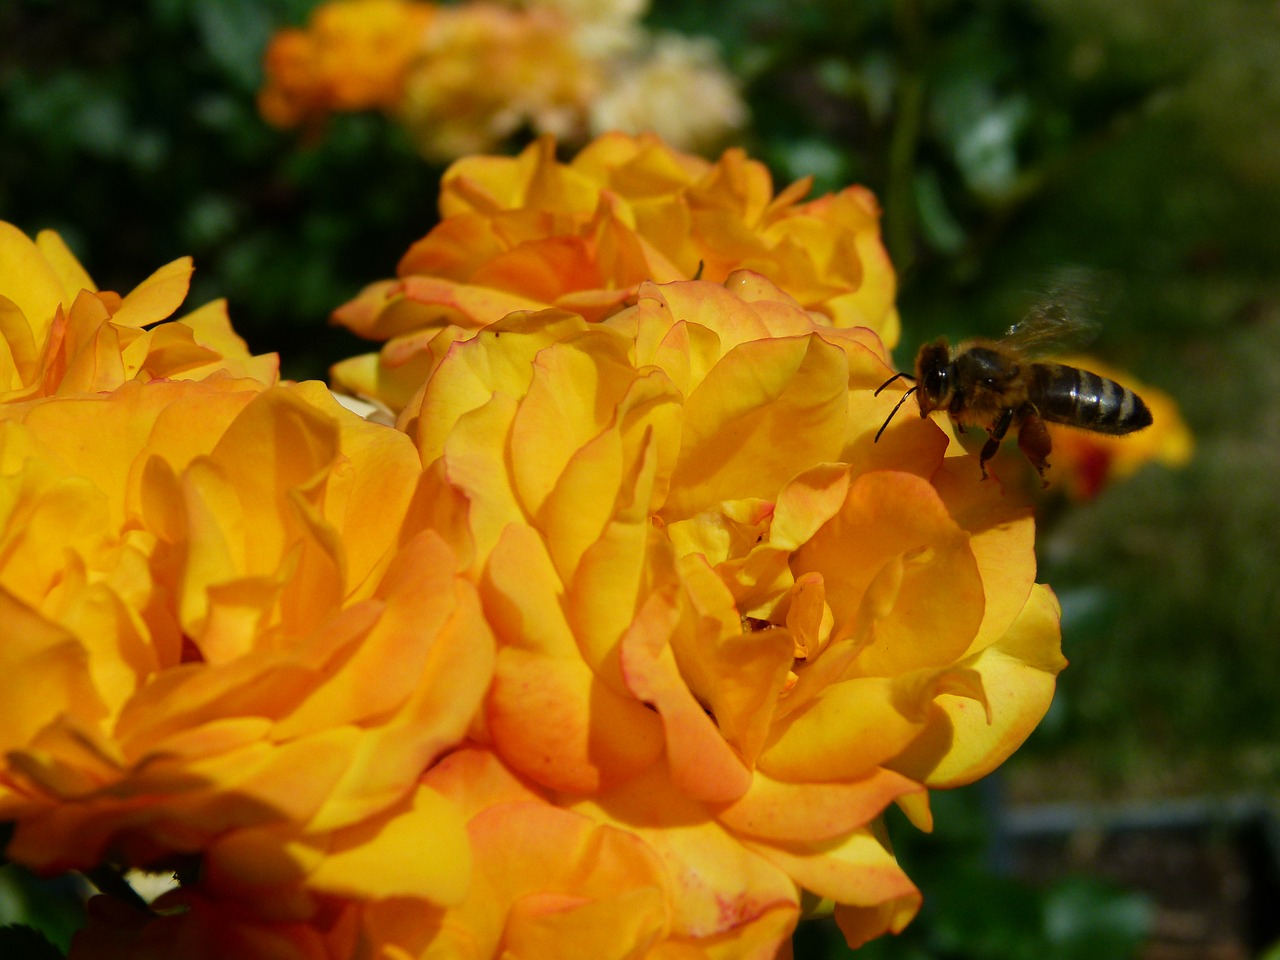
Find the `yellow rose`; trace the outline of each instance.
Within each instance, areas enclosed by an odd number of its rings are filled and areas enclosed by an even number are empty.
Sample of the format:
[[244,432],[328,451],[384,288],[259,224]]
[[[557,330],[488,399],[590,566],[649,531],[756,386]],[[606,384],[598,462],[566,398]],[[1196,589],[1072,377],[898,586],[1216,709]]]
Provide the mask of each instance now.
[[[456,902],[465,891],[469,859],[462,821],[438,795],[418,787],[420,772],[462,739],[491,675],[493,642],[473,587],[455,571],[462,561],[423,522],[420,460],[404,435],[349,414],[317,383],[269,388],[251,381],[220,378],[202,382],[128,382],[114,392],[9,404],[0,415],[0,524],[3,534],[0,603],[14,631],[0,652],[6,684],[0,700],[0,818],[16,822],[8,857],[42,871],[92,867],[107,855],[144,868],[200,854],[209,882],[258,909],[286,910],[294,921],[311,915],[317,894],[351,897],[410,896],[436,903]],[[374,840],[393,836],[403,821],[431,834],[439,855],[404,863],[370,853]]]
[[182,258],[160,269],[126,296],[99,290],[56,233],[43,230],[33,242],[14,226],[0,221],[0,402],[13,403],[38,397],[107,391],[131,380],[202,379],[212,376],[245,377],[265,383],[275,383],[278,363],[274,355],[252,357],[232,329],[223,300],[211,303],[177,320],[164,323],[186,297],[193,268],[191,258]]
[[471,157],[455,163],[445,175],[440,202],[442,221],[402,257],[397,279],[375,283],[335,313],[335,320],[365,337],[389,341],[379,356],[357,357],[334,368],[337,383],[352,392],[378,397],[397,409],[407,404],[425,375],[426,355],[444,326],[479,329],[514,311],[555,307],[597,322],[636,302],[639,284],[696,277],[723,282],[732,271],[744,267],[765,275],[823,324],[841,328],[867,326],[891,346],[898,337],[894,274],[879,236],[879,210],[871,194],[859,186],[803,203],[810,181],[800,181],[775,195],[767,169],[738,150],[729,150],[715,163],[673,150],[655,137],[608,134],[597,139],[566,164],[557,160],[549,137],[529,146],[519,157]]
[[466,545],[486,615],[500,643],[494,680],[476,737],[565,808],[641,838],[658,853],[671,890],[672,930],[685,937],[731,936],[781,909],[790,924],[802,888],[834,901],[847,937],[854,944],[908,923],[920,896],[896,864],[876,820],[896,800],[921,827],[930,824],[925,789],[965,783],[993,769],[1022,742],[1046,710],[1061,666],[1057,605],[1048,589],[1036,584],[1031,514],[1009,505],[953,439],[928,419],[900,418],[874,443],[893,398],[873,394],[889,373],[884,346],[872,330],[828,326],[759,274],[738,271],[722,285],[703,281],[640,285],[636,305],[597,323],[556,311],[511,315],[430,354],[425,387],[402,419],[432,474],[457,494],[438,524]]

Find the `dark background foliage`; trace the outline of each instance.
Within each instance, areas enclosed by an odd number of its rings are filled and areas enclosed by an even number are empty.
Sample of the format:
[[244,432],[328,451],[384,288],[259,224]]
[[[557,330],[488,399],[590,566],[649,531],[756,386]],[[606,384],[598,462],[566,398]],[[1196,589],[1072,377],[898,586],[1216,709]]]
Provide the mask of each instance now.
[[[903,857],[926,891],[927,910],[906,938],[866,949],[868,955],[959,957],[1124,956],[1159,928],[1158,894],[1101,867],[1091,881],[1046,875],[1032,887],[1011,877],[1029,840],[990,834],[1021,803],[1131,801],[1168,823],[1174,797],[1261,797],[1263,822],[1280,789],[1280,546],[1280,228],[1280,13],[1264,0],[734,0],[655,0],[649,26],[717,36],[754,113],[742,145],[773,168],[778,185],[814,173],[819,192],[861,181],[882,198],[886,241],[901,277],[902,365],[922,338],[1000,333],[1063,272],[1105,292],[1095,352],[1176,396],[1199,442],[1193,463],[1177,473],[1153,465],[1087,505],[1040,502],[1041,575],[1062,597],[1068,669],[1049,717],[995,786],[937,800],[941,836],[914,843],[903,829]],[[365,348],[324,318],[365,283],[391,274],[402,251],[433,224],[439,169],[417,158],[403,133],[378,115],[337,116],[320,139],[267,128],[254,109],[263,48],[274,28],[303,22],[315,0],[157,0],[120,5],[80,0],[8,0],[0,5],[0,216],[30,233],[49,226],[62,233],[101,287],[126,291],[168,260],[190,253],[198,265],[191,304],[227,296],[233,321],[255,350],[280,350],[287,377],[321,376],[329,362]],[[800,956],[844,948],[817,926],[800,940]],[[1269,935],[1255,924],[1238,939],[1246,955]],[[1239,819],[1215,826],[1219,852],[1230,847]],[[0,873],[6,904],[27,879]]]

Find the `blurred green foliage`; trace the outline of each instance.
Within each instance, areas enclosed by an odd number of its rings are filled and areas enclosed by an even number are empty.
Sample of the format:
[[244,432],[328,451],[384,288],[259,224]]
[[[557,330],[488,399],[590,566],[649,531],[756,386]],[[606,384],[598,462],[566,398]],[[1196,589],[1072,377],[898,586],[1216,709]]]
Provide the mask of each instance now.
[[419,160],[400,131],[376,116],[338,116],[322,142],[308,144],[266,126],[257,115],[254,96],[262,80],[261,55],[273,30],[304,21],[312,0],[159,0],[129,5],[21,0],[0,5],[0,122],[7,149],[0,151],[0,215],[30,232],[49,227],[60,231],[102,288],[126,291],[165,262],[189,253],[197,262],[191,304],[227,296],[236,327],[257,351],[280,350],[289,376],[320,376],[332,360],[358,351],[356,339],[325,324],[328,313],[368,282],[391,273],[401,252],[433,222],[439,173]]
[[40,880],[16,864],[1,864],[0,869],[0,956],[8,960],[20,960],[61,956],[69,946],[72,934],[84,923],[83,903],[86,885],[80,878],[69,876],[60,877],[54,880]]
[[[649,25],[718,37],[754,113],[744,146],[771,165],[780,184],[813,173],[820,192],[861,181],[882,199],[886,240],[902,279],[903,365],[925,337],[999,334],[1064,266],[1114,289],[1095,352],[1176,396],[1199,441],[1196,460],[1181,473],[1151,467],[1087,505],[1040,504],[1041,575],[1064,599],[1067,670],[1053,712],[1011,769],[1014,788],[1022,797],[1276,789],[1280,782],[1277,631],[1280,603],[1280,251],[1280,21],[1271,2],[1247,0],[655,0]],[[402,251],[433,224],[439,170],[418,159],[402,132],[377,115],[335,117],[323,138],[306,140],[265,127],[254,109],[262,51],[273,29],[303,22],[315,0],[158,0],[122,5],[79,0],[8,0],[0,9],[0,216],[28,231],[59,229],[102,287],[126,291],[168,260],[190,253],[198,265],[191,305],[225,295],[234,321],[256,350],[281,350],[286,376],[322,376],[326,364],[363,348],[324,322],[328,312],[368,282],[391,274]],[[926,914],[908,936],[863,950],[870,957],[1129,956],[1144,918],[1142,904],[1085,884],[1031,891],[977,876],[976,841],[963,851],[933,839],[903,857],[927,894]]]

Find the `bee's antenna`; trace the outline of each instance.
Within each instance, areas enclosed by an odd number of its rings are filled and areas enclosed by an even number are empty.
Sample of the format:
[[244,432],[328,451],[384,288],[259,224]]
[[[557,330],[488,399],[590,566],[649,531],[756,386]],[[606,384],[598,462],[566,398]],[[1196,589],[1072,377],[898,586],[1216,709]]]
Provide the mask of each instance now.
[[[874,391],[873,396],[877,396],[887,387],[899,379],[906,379],[914,382],[916,378],[910,374],[904,373],[897,373],[882,384]],[[909,389],[907,396],[911,391]],[[916,388],[910,388],[913,390]]]
[[[875,436],[873,442],[877,442],[890,422],[907,399],[912,394],[917,391],[918,387],[913,386],[906,390],[892,410]],[[899,374],[879,388],[874,394],[878,394],[887,385],[900,377],[906,377],[909,379],[915,379],[905,374]]]

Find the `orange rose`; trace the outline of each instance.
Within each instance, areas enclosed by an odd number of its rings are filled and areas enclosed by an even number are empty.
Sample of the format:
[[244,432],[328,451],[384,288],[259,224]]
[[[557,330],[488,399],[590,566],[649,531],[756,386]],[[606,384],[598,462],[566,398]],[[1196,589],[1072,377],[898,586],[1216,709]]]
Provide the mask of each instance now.
[[260,113],[275,126],[317,125],[332,112],[377,109],[393,116],[409,133],[424,158],[443,162],[474,152],[494,150],[526,131],[554,136],[562,142],[580,144],[590,133],[656,131],[677,148],[705,150],[722,144],[727,133],[744,125],[747,110],[711,39],[649,33],[638,23],[646,4],[538,0],[534,2],[476,2],[440,5],[410,0],[332,0],[315,8],[306,29],[283,29],[272,38],[265,57],[266,84],[259,94]]
[[403,96],[406,71],[421,54],[422,39],[440,11],[437,4],[402,0],[332,0],[315,8],[307,29],[282,30],[272,38],[265,55],[266,84],[259,95],[259,109],[267,121],[281,128],[319,122],[331,112],[372,109],[392,110]]
[[[469,859],[462,821],[438,795],[416,787],[421,771],[461,739],[491,676],[492,640],[473,588],[454,572],[460,561],[439,536],[423,528],[423,509],[414,497],[422,468],[409,440],[388,427],[367,423],[339,407],[319,383],[277,388],[225,378],[199,382],[128,383],[113,392],[8,405],[0,417],[3,552],[0,603],[13,630],[0,655],[8,682],[0,699],[0,818],[16,821],[7,856],[41,871],[91,867],[107,856],[140,866],[163,864],[178,855],[201,854],[209,882],[259,908],[306,920],[318,893],[348,897],[412,896],[438,903],[456,902],[465,890]],[[369,852],[374,839],[393,837],[403,821],[432,836],[436,854],[401,867]],[[259,897],[262,889],[289,891],[289,896]]]
[[810,182],[800,181],[775,196],[767,169],[738,150],[727,151],[716,164],[672,150],[655,137],[614,134],[599,137],[567,164],[556,161],[550,138],[531,145],[518,157],[471,157],[454,164],[445,176],[440,200],[442,222],[408,251],[398,267],[399,279],[376,283],[335,313],[335,319],[361,335],[390,341],[378,357],[359,357],[336,366],[333,376],[348,391],[379,397],[395,408],[405,406],[422,380],[432,342],[448,323],[468,330],[486,326],[513,311],[556,307],[598,322],[635,302],[639,284],[695,277],[722,281],[734,270],[745,266],[768,277],[823,324],[839,327],[868,326],[891,346],[898,336],[894,275],[879,237],[879,211],[871,194],[859,186],[803,203]]
[[193,268],[191,258],[181,258],[155,272],[127,296],[99,290],[56,233],[43,230],[33,242],[11,224],[0,222],[0,383],[0,402],[17,402],[37,397],[108,391],[129,380],[202,379],[211,376],[244,377],[272,384],[278,375],[275,355],[251,357],[243,341],[232,330],[223,300],[208,304],[179,320],[163,323],[186,297]]
[[468,544],[485,611],[500,644],[480,737],[513,769],[551,792],[558,805],[643,839],[664,864],[674,932],[689,937],[733,936],[784,904],[789,918],[801,888],[834,901],[847,937],[855,943],[907,924],[920,896],[892,858],[876,818],[894,800],[922,827],[930,823],[924,788],[953,786],[985,775],[1016,748],[1045,713],[1061,666],[1057,605],[1046,588],[1036,585],[1031,515],[1004,502],[996,482],[983,483],[973,460],[934,422],[904,417],[872,443],[893,399],[872,395],[889,372],[882,343],[871,330],[827,326],[762,277],[742,271],[720,286],[704,281],[640,286],[637,305],[596,324],[556,311],[508,316],[432,355],[422,396],[403,418],[431,473],[457,492],[452,519],[440,525]]
[[282,30],[271,41],[265,57],[266,84],[259,95],[259,109],[268,122],[283,128],[322,121],[331,112],[376,109],[395,115],[407,129],[424,157],[446,161],[469,152],[493,149],[524,126],[562,138],[584,133],[587,104],[597,87],[599,67],[579,53],[574,22],[550,5],[519,10],[484,2],[445,6],[410,0],[332,0],[317,7],[306,30]]

